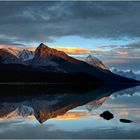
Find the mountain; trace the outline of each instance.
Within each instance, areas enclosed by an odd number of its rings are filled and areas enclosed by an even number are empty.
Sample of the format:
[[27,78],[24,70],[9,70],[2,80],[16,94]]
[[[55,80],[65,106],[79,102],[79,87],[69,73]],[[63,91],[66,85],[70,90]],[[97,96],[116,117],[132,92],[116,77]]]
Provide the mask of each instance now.
[[10,63],[19,63],[21,64],[25,61],[32,59],[34,56],[34,51],[31,50],[27,48],[28,49],[21,48],[17,47],[19,48],[14,48],[10,47],[12,48],[1,48],[0,51],[0,58],[4,61],[2,62],[7,64]]
[[57,49],[50,48],[44,44],[42,42],[37,48],[35,51],[35,53],[34,57],[31,61],[30,64],[34,66],[39,67],[39,66],[42,67],[47,67],[46,69],[49,71],[50,68],[50,71],[61,72],[68,72],[67,68],[65,67],[69,66],[69,67],[74,64],[76,65],[79,64],[83,63],[74,58],[69,56],[65,53],[61,51],[55,50]]
[[[63,105],[61,105],[61,101],[63,100],[59,99],[55,101],[55,100],[49,102],[48,100],[49,105],[48,103],[47,105],[45,100],[41,102],[39,100],[37,101],[33,104],[32,105],[35,113],[34,114],[35,118],[41,123],[45,122],[45,121],[50,119],[53,118],[57,117],[57,116],[65,114],[65,113],[71,109],[75,108],[76,106],[76,104],[67,103]],[[64,99],[65,99],[65,97],[61,98]]]
[[138,80],[140,80],[140,74],[137,74],[131,70],[123,71],[125,70],[119,70],[115,68],[114,67],[111,71],[114,73],[119,75],[122,76],[133,79]]
[[[19,53],[16,52],[12,53],[5,51],[4,55],[1,55],[0,56],[2,57],[0,62],[0,75],[1,77],[0,82],[8,82],[6,81],[13,82],[43,82],[60,83],[58,82],[65,83],[96,83],[125,83],[138,82],[112,73],[111,71],[97,67],[97,66],[89,64],[86,62],[78,60],[70,56],[69,56],[65,53],[49,47],[42,43],[36,48],[36,49],[34,54],[32,56],[30,60],[24,61]],[[17,61],[13,62],[13,61],[8,62],[13,56]],[[5,64],[4,58],[8,59],[6,64]],[[23,50],[22,50],[23,54],[28,54]],[[26,56],[29,58],[30,54]],[[1,53],[2,54],[2,50]]]
[[[76,59],[74,59],[74,58],[69,56],[65,53],[63,51],[59,51],[53,48],[51,48],[42,43],[37,47],[37,49],[35,51],[35,55],[33,59],[33,61],[38,61],[42,59],[44,59],[42,61],[45,59],[47,64],[47,60],[46,59],[49,59],[50,57],[54,58],[52,57],[56,58],[60,58],[72,63],[78,63],[80,62]],[[39,64],[42,65],[44,64]]]
[[46,69],[49,69],[45,67],[45,70],[41,68],[37,67],[28,66],[20,64],[0,64],[0,83],[10,83],[8,84],[17,83],[23,83],[30,84],[37,83],[41,84],[42,83],[47,84],[51,83],[49,84],[92,84],[90,83],[99,84],[103,84],[103,81],[95,76],[93,76],[87,73],[79,72],[72,73],[56,72],[53,71],[51,72],[50,68],[48,72]]
[[18,55],[21,60],[24,61],[30,60],[33,59],[34,55],[34,51],[33,51],[26,49],[22,49],[24,50],[20,51]]
[[94,56],[90,55],[86,57],[84,61],[91,65],[98,67],[105,70],[109,70],[110,69],[101,62],[103,61],[101,61],[97,58]]
[[16,56],[20,59],[20,63],[22,63],[24,61],[32,59],[34,56],[34,51],[32,50],[29,49],[31,48],[25,48],[27,49],[23,48],[22,48],[16,47],[18,48],[3,48],[6,49],[10,52]]
[[[82,72],[83,73],[87,73],[97,78],[103,80],[101,81],[110,82],[110,81],[117,82],[121,82],[132,81],[129,79],[127,79],[123,77],[119,76],[116,75],[105,69],[102,69],[94,65],[89,64],[83,61],[81,61],[69,56],[63,52],[49,47],[42,43],[37,47],[37,48],[35,52],[34,58],[31,60],[30,64],[33,66],[42,68],[44,70],[54,72],[72,73]],[[101,65],[101,62],[100,63]]]

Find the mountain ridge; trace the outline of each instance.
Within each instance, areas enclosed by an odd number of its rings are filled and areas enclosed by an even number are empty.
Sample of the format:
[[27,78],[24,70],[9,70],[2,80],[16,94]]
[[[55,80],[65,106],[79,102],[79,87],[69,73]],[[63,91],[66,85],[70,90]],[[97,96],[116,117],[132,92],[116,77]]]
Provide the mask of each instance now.
[[[21,64],[16,66],[17,65],[9,64],[5,65],[1,63],[1,67],[3,68],[0,68],[2,70],[4,70],[5,67],[5,71],[2,71],[6,76],[5,75],[6,79],[8,75],[11,77],[10,72],[11,69],[14,75],[19,73],[19,76],[23,76],[24,75],[27,79],[27,81],[33,79],[34,75],[36,78],[35,72],[31,73],[31,71],[38,71],[37,75],[39,76],[39,71],[41,76],[41,72],[43,72],[42,74],[46,72],[52,72],[57,73],[57,77],[61,78],[59,77],[60,73],[66,73],[63,78],[60,79],[63,81],[72,80],[71,83],[74,79],[77,81],[75,78],[71,79],[68,75],[75,73],[81,73],[90,75],[96,80],[92,80],[92,82],[97,80],[98,82],[100,81],[101,82],[102,81],[106,83],[129,83],[138,82],[135,80],[131,80],[131,79],[120,76],[117,75],[112,73],[111,71],[100,68],[94,65],[94,66],[89,64],[85,62],[74,58],[61,51],[51,48],[42,43],[36,48],[34,58]],[[55,78],[52,74],[53,80],[57,81],[56,80],[56,76]],[[7,74],[5,72],[6,71],[10,74]],[[17,72],[16,74],[14,71],[14,70]],[[26,75],[27,73],[28,77]],[[7,69],[9,70],[8,72]]]
[[85,59],[84,61],[91,65],[96,66],[105,70],[106,70],[110,71],[108,67],[104,64],[103,63],[103,62],[94,56],[92,55],[88,55]]

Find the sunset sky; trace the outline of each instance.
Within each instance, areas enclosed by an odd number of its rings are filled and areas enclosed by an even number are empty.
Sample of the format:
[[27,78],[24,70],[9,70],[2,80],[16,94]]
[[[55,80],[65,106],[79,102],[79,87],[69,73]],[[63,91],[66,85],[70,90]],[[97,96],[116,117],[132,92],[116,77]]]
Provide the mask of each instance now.
[[19,2],[12,2],[0,2],[0,47],[10,47],[14,46],[18,47],[36,47],[42,42],[51,47],[58,48],[75,57],[84,57],[91,53],[96,56],[102,60],[107,66],[120,68],[121,69],[129,69],[140,70],[140,2],[97,2],[93,1],[83,2],[76,2],[72,1],[66,2],[67,1],[55,2],[54,1],[48,2]]

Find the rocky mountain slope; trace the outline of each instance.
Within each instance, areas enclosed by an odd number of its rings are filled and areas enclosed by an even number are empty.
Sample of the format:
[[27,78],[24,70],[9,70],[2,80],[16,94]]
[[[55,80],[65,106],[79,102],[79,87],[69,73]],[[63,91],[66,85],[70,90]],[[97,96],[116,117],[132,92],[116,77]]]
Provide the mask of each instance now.
[[109,70],[109,68],[103,64],[103,62],[94,56],[90,55],[86,57],[84,61],[91,65],[98,67],[105,70]]
[[[36,81],[34,78],[38,77],[37,80],[42,74],[42,78],[46,76],[45,72],[53,72],[57,73],[57,78],[58,76],[61,80],[59,81],[65,81],[70,80],[72,83],[74,79],[73,77],[72,82],[70,76],[67,76],[70,74],[79,73],[91,75],[91,77],[96,80],[93,80],[95,83],[101,81],[105,82],[106,83],[127,83],[136,82],[136,81],[114,74],[108,70],[105,69],[100,67],[98,66],[102,65],[103,68],[103,64],[98,62],[99,65],[95,65],[87,64],[89,63],[74,58],[61,51],[51,48],[42,43],[36,48],[36,49],[32,59],[25,61],[20,57],[21,55],[18,56],[16,53],[11,53],[7,51],[4,51],[4,55],[0,55],[1,59],[1,65],[0,69],[1,71],[0,73],[4,80],[6,76],[10,76],[8,78],[15,75],[15,74],[19,76],[16,77],[24,77],[24,81],[24,82],[33,79]],[[51,75],[53,80],[56,81],[56,77],[54,77],[52,73]],[[1,54],[3,54],[3,51],[1,51]],[[20,80],[23,79],[23,78],[19,78]],[[26,54],[24,50],[23,52]],[[7,79],[11,81],[13,80]],[[51,79],[51,77],[48,78]],[[3,76],[6,75],[5,77]]]

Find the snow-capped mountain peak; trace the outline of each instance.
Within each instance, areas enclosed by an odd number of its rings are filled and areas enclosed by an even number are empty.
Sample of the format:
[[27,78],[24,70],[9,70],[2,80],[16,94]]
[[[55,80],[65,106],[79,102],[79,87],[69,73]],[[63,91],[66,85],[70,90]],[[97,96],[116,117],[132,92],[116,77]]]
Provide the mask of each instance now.
[[24,48],[26,49],[19,47],[15,47],[7,48],[9,47],[5,48],[7,47],[3,48],[0,48],[0,55],[1,59],[5,60],[2,62],[5,63],[22,63],[24,61],[32,59],[34,56],[34,51],[31,51],[31,50],[27,48],[28,49]]
[[79,63],[80,61],[67,55],[67,54],[62,51],[58,51],[57,49],[51,48],[46,45],[42,43],[36,48],[34,57],[31,63],[33,64],[31,65],[38,66],[49,66],[55,68],[55,70],[61,71],[65,71],[64,70],[60,68],[62,64],[63,65],[65,63]]
[[34,55],[34,52],[27,49],[23,49],[21,52],[20,51],[18,55],[22,60],[23,61],[29,60],[33,59]]
[[100,60],[94,56],[90,55],[88,55],[86,59],[88,61],[95,61],[99,62]]
[[105,70],[109,70],[110,69],[101,62],[103,61],[101,61],[97,58],[94,56],[90,55],[88,56],[87,56],[85,60],[88,64],[101,68]]
[[42,43],[37,47],[37,49],[35,51],[35,58],[34,56],[35,60],[37,58],[55,57],[64,59],[68,61],[72,62],[76,61],[74,62],[79,62],[77,60],[69,56],[65,53],[62,51],[58,51],[57,49],[51,48],[46,45]]
[[20,61],[19,57],[15,54],[17,53],[15,53],[11,50],[7,48],[5,49],[6,48],[1,48],[0,51],[0,62],[3,63],[7,64],[8,63],[19,63]]

